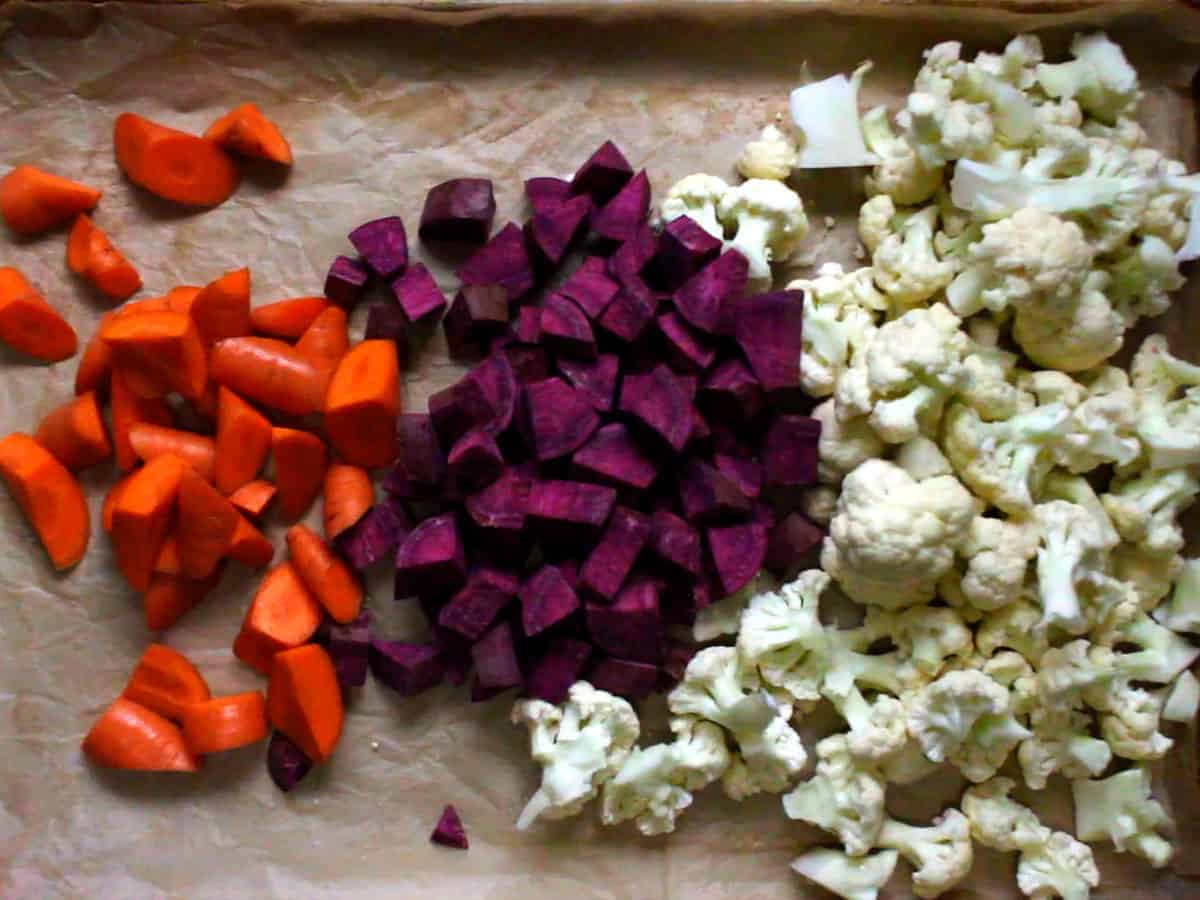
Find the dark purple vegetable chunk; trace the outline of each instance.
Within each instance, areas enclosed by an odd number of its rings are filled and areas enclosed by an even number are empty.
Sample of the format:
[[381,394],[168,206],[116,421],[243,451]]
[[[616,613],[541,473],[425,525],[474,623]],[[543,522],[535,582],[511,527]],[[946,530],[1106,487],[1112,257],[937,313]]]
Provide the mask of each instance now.
[[735,358],[729,358],[716,364],[704,379],[697,396],[697,402],[705,413],[715,422],[740,423],[757,417],[765,407],[765,398],[760,383],[744,362]]
[[[503,354],[508,361],[518,384],[525,384],[545,380],[551,374],[549,361],[543,347],[511,345],[503,349]],[[538,320],[540,330],[540,312],[532,308],[528,309]]]
[[482,244],[487,240],[496,209],[492,183],[489,179],[460,178],[447,181],[433,187],[427,195],[420,221],[418,235],[423,242],[439,243]]
[[540,340],[541,332],[541,310],[535,307],[525,306],[520,308],[516,319],[512,326],[513,334],[517,341],[526,344],[536,344]]
[[574,244],[584,235],[592,205],[590,198],[586,196],[578,196],[557,205],[545,206],[540,210],[536,211],[528,226],[529,234],[533,245],[550,266],[557,267]]
[[632,700],[641,699],[653,693],[659,681],[659,670],[657,666],[642,662],[613,658],[607,658],[596,664],[588,675],[588,681],[596,688]]
[[559,292],[573,301],[593,320],[601,316],[620,290],[620,285],[608,277],[604,260],[600,257],[588,257],[580,266],[559,288]]
[[654,581],[637,579],[620,592],[615,602],[610,605],[590,604],[586,605],[586,616],[588,629],[595,645],[610,654],[635,661],[658,664],[662,653],[662,624],[659,600],[659,587]]
[[559,623],[577,610],[581,605],[576,592],[559,567],[552,565],[545,565],[522,585],[519,593],[522,609],[522,623],[525,634],[531,637]]
[[683,519],[666,510],[658,510],[652,515],[649,549],[660,559],[693,577],[700,575],[702,560],[702,545],[700,532]]
[[444,676],[444,668],[436,648],[431,644],[419,644],[377,639],[372,639],[369,651],[369,668],[375,679],[404,696],[414,696],[434,687],[441,682]]
[[466,582],[466,568],[463,541],[453,514],[445,514],[427,519],[418,525],[408,536],[397,551],[396,562],[396,596],[400,598],[408,596],[445,595],[457,590]]
[[730,595],[744,587],[763,567],[767,549],[767,529],[763,524],[756,522],[707,529],[707,538],[709,549],[719,580],[720,586],[725,595]]
[[743,495],[750,499],[756,499],[759,495],[762,487],[763,477],[762,467],[757,460],[750,456],[717,453],[714,457],[714,462],[718,471],[735,484]]
[[492,411],[492,418],[481,426],[483,431],[497,436],[509,428],[515,414],[519,393],[519,387],[508,356],[503,353],[493,353],[470,372],[464,379],[479,385]]
[[552,352],[565,356],[590,359],[596,356],[596,342],[590,325],[582,310],[572,301],[560,294],[555,293],[546,298],[541,309],[540,327],[542,343]]
[[489,529],[518,536],[524,527],[529,505],[529,496],[533,480],[515,469],[509,468],[486,489],[467,498],[466,507],[469,516],[479,528]]
[[648,224],[643,223],[612,255],[608,261],[608,272],[621,286],[640,296],[640,291],[646,289],[643,273],[656,254],[658,237]]
[[344,624],[330,621],[326,630],[326,648],[333,662],[339,683],[344,687],[358,687],[366,684],[370,638],[370,618],[369,611],[364,609],[354,621]]
[[550,460],[572,453],[586,442],[599,425],[599,418],[586,396],[561,379],[552,378],[524,386],[524,412],[527,418],[527,428],[537,460]]
[[471,642],[455,632],[436,625],[436,615],[430,617],[427,613],[427,618],[434,623],[431,628],[431,641],[444,671],[446,679],[456,686],[460,686],[466,683],[472,666],[471,653]]
[[534,482],[529,492],[528,510],[530,515],[538,519],[552,523],[580,525],[600,529],[607,521],[616,502],[616,492],[612,488],[579,482],[550,480]]
[[459,269],[459,277],[463,284],[497,285],[506,289],[510,299],[515,300],[529,292],[535,283],[533,268],[525,243],[524,233],[519,226],[510,223],[498,232]]
[[723,245],[721,241],[711,235],[687,216],[681,216],[666,224],[659,238],[657,252],[654,259],[650,265],[658,282],[670,290],[678,288],[690,279],[693,275],[716,259],[720,253]]
[[461,493],[468,494],[476,493],[484,489],[501,475],[505,467],[504,460],[494,437],[482,431],[472,431],[463,436],[452,448],[447,460],[447,473],[452,485]]
[[370,276],[369,269],[358,260],[345,256],[337,256],[328,271],[324,286],[324,294],[330,301],[347,308],[352,308],[361,297]]
[[439,317],[447,307],[447,301],[433,276],[424,264],[417,262],[408,267],[404,274],[391,281],[390,287],[394,297],[404,311],[410,322],[414,324]]
[[620,423],[611,423],[600,428],[586,445],[576,452],[572,459],[573,469],[578,476],[596,480],[607,484],[639,490],[645,490],[653,483],[658,473],[655,464],[641,449],[626,426]]
[[782,576],[793,572],[810,560],[811,556],[820,548],[824,538],[824,531],[800,512],[791,512],[779,521],[770,529],[765,564],[771,571]]
[[685,462],[678,483],[680,506],[684,518],[693,523],[702,524],[728,521],[746,516],[751,511],[751,502],[736,483],[713,466],[694,457]]
[[388,498],[371,509],[356,523],[337,537],[334,542],[340,554],[359,572],[364,572],[379,561],[393,556],[401,543],[411,529],[410,520],[399,501],[393,498]]
[[726,307],[731,306],[743,295],[748,278],[748,264],[746,258],[736,250],[728,250],[687,280],[674,296],[675,305],[682,316],[696,328],[709,333],[725,332]]
[[606,202],[618,193],[634,174],[632,168],[622,153],[612,141],[606,141],[577,171],[572,180],[570,190],[573,195],[588,194],[599,205]]
[[472,703],[479,703],[488,701],[512,688],[506,687],[489,687],[482,685],[477,675],[472,681],[469,693],[469,698]]
[[688,447],[700,447],[705,445],[712,437],[712,430],[705,417],[701,414],[699,410],[693,407],[693,415],[692,428],[689,438]]
[[651,526],[649,517],[626,507],[617,507],[613,512],[606,529],[600,541],[594,547],[580,571],[580,587],[591,595],[606,600],[612,600],[621,589],[649,538]]
[[674,374],[665,365],[659,365],[645,375],[626,375],[622,383],[619,406],[620,410],[634,417],[660,437],[676,452],[680,451],[687,442],[692,428],[692,409],[684,388]]
[[[439,485],[443,480],[446,462],[432,415],[405,413],[397,419],[397,432],[398,454],[394,471],[400,479],[431,487]],[[449,423],[450,411],[447,407],[442,413]],[[457,423],[452,430],[447,423],[446,434],[458,430]],[[430,397],[431,411],[434,406],[434,398]],[[486,408],[486,401],[480,395],[482,405]],[[451,399],[454,395],[450,395],[445,399]],[[446,396],[447,390],[440,393]]]
[[443,326],[451,355],[455,357],[478,356],[484,353],[490,339],[502,333],[508,324],[508,293],[503,287],[496,285],[466,284],[457,294],[443,320]]
[[372,271],[380,277],[389,278],[404,270],[408,262],[407,234],[402,219],[397,216],[389,216],[364,223],[350,233],[348,239]]
[[482,385],[479,381],[468,376],[451,386],[430,396],[428,403],[429,413],[440,446],[452,446],[462,435],[471,430],[485,427],[493,420],[495,411]]
[[636,296],[625,290],[621,290],[608,305],[597,321],[598,325],[607,333],[627,343],[635,342],[643,333],[654,316],[655,306],[647,300]]
[[472,657],[479,685],[485,688],[504,689],[521,685],[522,675],[516,653],[511,627],[506,621],[497,625],[472,647]]
[[465,829],[457,812],[453,805],[446,805],[440,818],[430,838],[433,843],[457,849],[466,850],[470,847]]
[[526,684],[526,691],[529,696],[557,705],[566,700],[570,686],[579,680],[592,653],[592,647],[586,642],[569,638],[558,638],[551,642],[542,657],[533,666]]
[[775,418],[768,429],[762,449],[762,458],[766,485],[774,487],[800,487],[815,484],[817,480],[818,460],[818,445],[821,432],[821,422],[815,418],[791,415],[783,415]]
[[472,641],[478,640],[492,625],[514,598],[514,592],[505,590],[503,586],[492,583],[490,579],[474,577],[440,609],[437,622],[440,626],[453,631]]
[[389,302],[380,302],[370,305],[365,332],[365,339],[370,340],[374,339],[391,340],[395,342],[399,361],[402,368],[407,367],[408,357],[408,340],[409,322],[403,310],[396,304]]
[[280,731],[274,731],[268,744],[267,764],[268,772],[275,785],[283,792],[288,792],[298,784],[306,776],[313,766],[313,762],[301,748]]
[[694,329],[675,311],[660,314],[657,319],[658,328],[666,342],[668,358],[678,372],[696,373],[708,368],[716,358],[716,352],[710,343]]
[[562,374],[574,387],[585,395],[597,411],[607,412],[612,410],[615,398],[616,388],[620,373],[620,358],[613,354],[603,354],[591,360],[563,359],[558,360],[558,369]]
[[794,290],[787,290],[740,299],[734,309],[734,336],[741,347],[751,369],[766,391],[797,390],[801,345],[803,292]]
[[636,235],[648,217],[651,192],[650,182],[644,170],[634,175],[611,200],[591,216],[591,229],[599,237],[614,241],[623,242]]
[[571,183],[562,179],[550,177],[538,177],[525,180],[525,193],[536,213],[556,207],[564,203],[569,199],[571,191]]

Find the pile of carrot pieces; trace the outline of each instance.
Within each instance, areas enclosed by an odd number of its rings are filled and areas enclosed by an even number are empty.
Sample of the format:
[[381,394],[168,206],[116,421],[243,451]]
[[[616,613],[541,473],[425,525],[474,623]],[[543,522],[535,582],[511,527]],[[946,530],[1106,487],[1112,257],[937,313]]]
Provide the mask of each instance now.
[[[121,697],[102,714],[82,743],[87,756],[99,766],[152,771],[196,771],[204,755],[258,742],[270,733],[308,764],[327,759],[340,738],[343,716],[341,689],[330,655],[313,640],[324,623],[352,623],[362,611],[363,585],[328,543],[369,511],[375,498],[368,468],[391,463],[401,399],[400,369],[394,340],[369,340],[350,346],[346,310],[321,296],[290,299],[252,309],[250,271],[239,268],[203,286],[179,286],[162,295],[131,301],[103,315],[77,366],[74,399],[47,414],[33,434],[14,433],[0,441],[0,474],[58,571],[70,569],[84,557],[91,535],[89,511],[76,473],[114,460],[121,477],[104,498],[102,520],[122,576],[141,597],[148,629],[161,633],[213,592],[229,561],[259,570],[270,567],[276,550],[257,525],[272,502],[287,522],[299,520],[323,492],[325,537],[298,523],[287,532],[288,560],[266,572],[233,647],[237,657],[269,678],[266,697],[256,692],[213,698],[202,676],[184,656],[158,643],[148,648]],[[292,154],[280,131],[251,103],[222,116],[201,138],[125,113],[115,123],[116,160],[130,181],[169,201],[193,206],[214,206],[231,196],[239,177],[231,152],[290,165]],[[35,235],[70,223],[67,266],[112,299],[126,300],[142,287],[137,271],[89,216],[101,192],[26,165],[0,179],[0,215],[18,235]],[[55,363],[77,354],[75,331],[15,268],[0,270],[0,341],[41,360]]]

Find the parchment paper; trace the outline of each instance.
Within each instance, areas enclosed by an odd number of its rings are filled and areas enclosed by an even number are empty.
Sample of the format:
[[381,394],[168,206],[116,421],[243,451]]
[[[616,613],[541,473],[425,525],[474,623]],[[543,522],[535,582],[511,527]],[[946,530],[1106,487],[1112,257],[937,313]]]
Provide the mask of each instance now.
[[[414,232],[425,190],[448,176],[488,175],[496,181],[501,220],[522,217],[521,179],[570,172],[601,140],[612,137],[660,188],[701,169],[729,176],[738,150],[783,104],[806,67],[817,78],[875,59],[864,102],[896,101],[932,41],[953,38],[995,48],[1022,28],[1064,26],[1047,34],[1049,49],[1062,48],[1067,25],[1107,20],[1140,69],[1149,93],[1146,118],[1161,148],[1189,157],[1196,138],[1185,86],[1200,57],[1200,16],[1181,4],[1024,3],[990,10],[809,2],[792,5],[698,4],[683,18],[677,6],[485,5],[312,3],[267,11],[218,6],[8,5],[9,29],[0,40],[0,140],[5,164],[32,162],[106,189],[96,218],[142,271],[148,295],[249,264],[257,303],[318,291],[329,259],[348,248],[342,235],[368,217],[399,212]],[[117,694],[148,641],[138,600],[116,579],[110,547],[97,525],[101,492],[114,476],[107,470],[87,475],[97,535],[81,566],[56,578],[7,495],[0,500],[0,892],[4,899],[188,897],[407,898],[779,898],[816,895],[786,868],[800,847],[829,839],[782,816],[776,796],[734,806],[713,790],[701,795],[673,836],[646,841],[627,828],[600,829],[592,815],[518,835],[511,823],[538,780],[521,733],[507,723],[510,698],[471,706],[462,690],[444,689],[404,701],[370,685],[351,701],[345,736],[333,760],[290,796],[279,794],[265,775],[262,746],[210,758],[201,776],[175,778],[98,772],[84,764],[77,746],[93,719]],[[122,180],[112,158],[110,130],[116,114],[127,109],[197,132],[231,105],[256,100],[283,127],[297,153],[296,169],[285,179],[257,170],[225,206],[199,214],[173,211]],[[239,571],[162,639],[193,657],[218,694],[263,686],[262,681],[233,658],[229,648],[256,579]],[[63,234],[22,243],[4,240],[0,262],[20,267],[87,339],[106,305],[65,271]],[[0,430],[28,430],[71,393],[74,363],[46,368],[3,356]],[[861,172],[798,180],[816,227],[806,258],[849,260]],[[1200,897],[1200,885],[1099,850],[1107,898]],[[957,798],[962,782],[941,780],[889,794],[891,812],[924,821]],[[954,897],[1014,897],[1013,858],[979,850],[972,878]],[[437,338],[418,355],[406,380],[412,410],[455,375]],[[393,604],[386,576],[373,581],[370,606],[397,637],[423,634],[419,613]],[[466,855],[430,846],[427,836],[445,802],[458,805],[473,846]],[[1197,324],[1189,304],[1169,317],[1177,351],[1186,349]],[[1069,806],[1037,801],[1052,823],[1070,826]],[[1195,780],[1195,752],[1176,759],[1177,780]],[[900,866],[887,896],[908,897],[908,868]],[[455,29],[440,23],[504,19]]]

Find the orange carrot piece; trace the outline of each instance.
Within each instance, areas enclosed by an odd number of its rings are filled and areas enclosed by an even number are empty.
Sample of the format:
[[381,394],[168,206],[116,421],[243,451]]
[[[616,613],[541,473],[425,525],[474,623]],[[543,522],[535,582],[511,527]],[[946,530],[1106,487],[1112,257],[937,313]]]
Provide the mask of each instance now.
[[105,232],[93,223],[86,214],[80,214],[71,230],[68,242],[66,258],[69,269],[87,280],[102,293],[113,299],[125,300],[142,287],[141,276],[130,262],[113,244]]
[[68,468],[76,471],[88,468],[112,457],[113,448],[106,429],[97,395],[93,390],[53,410],[44,417],[33,437]]
[[272,449],[280,510],[285,520],[294,521],[305,514],[321,489],[327,467],[327,452],[324,444],[319,437],[308,432],[294,429],[275,427],[272,431]]
[[45,362],[59,362],[76,354],[78,347],[78,338],[73,328],[45,299],[18,270],[11,267],[0,267],[0,341],[18,351]]
[[166,455],[173,455],[183,460],[205,480],[211,481],[214,473],[215,443],[212,438],[173,428],[146,423],[134,423],[127,432],[130,444],[137,457],[148,462]]
[[207,285],[196,295],[190,306],[190,314],[195,322],[203,340],[210,344],[225,338],[246,336],[251,333],[250,313],[251,279],[249,269],[243,268],[229,272]]
[[102,506],[102,525],[105,532],[111,533],[112,529],[115,505],[120,493],[133,475],[126,475],[112,486],[106,494]]
[[194,579],[204,578],[214,571],[219,561],[226,556],[231,546],[234,533],[241,517],[232,504],[205,480],[194,472],[189,471],[183,478],[179,488],[177,538],[181,568],[184,575]]
[[343,699],[333,664],[327,652],[317,644],[306,645],[277,653],[271,668],[267,699],[268,713],[272,725],[294,741],[315,762],[323,762],[329,758],[340,739],[344,717]]
[[363,598],[363,587],[348,565],[334,554],[320,536],[304,524],[298,524],[288,529],[287,542],[291,561],[302,582],[324,607],[331,617],[341,623],[351,622],[357,617],[361,609]]
[[174,312],[148,312],[116,316],[102,327],[100,335],[113,349],[114,365],[126,370],[130,388],[141,396],[159,397],[176,390],[186,398],[196,398],[204,392],[208,377],[208,366],[205,346],[192,319],[186,314]]
[[[112,351],[108,344],[101,340],[97,331],[88,342],[78,364],[74,388],[77,396],[93,391],[103,395],[109,391],[112,368]],[[101,320],[101,328],[108,317]]]
[[374,489],[368,472],[363,468],[340,463],[329,466],[325,476],[323,496],[323,518],[325,538],[331,541],[360,520],[370,509],[374,502]]
[[330,383],[324,410],[326,431],[333,447],[347,462],[369,468],[381,467],[390,464],[396,458],[396,421],[400,411],[400,375],[395,342],[390,340],[368,340],[359,344],[342,359]]
[[265,698],[260,690],[216,698],[188,705],[182,715],[182,727],[185,739],[190,749],[196,754],[206,754],[230,750],[264,740],[269,734]]
[[164,717],[140,704],[122,697],[117,699],[102,715],[93,726],[82,743],[83,752],[96,765],[107,768],[143,771],[163,771],[196,772],[201,768],[201,760],[188,748],[181,729]]
[[317,317],[296,343],[296,350],[319,365],[333,370],[349,350],[350,345],[346,312],[340,306],[330,306]]
[[149,630],[157,632],[168,629],[191,609],[200,603],[217,586],[224,569],[220,566],[207,578],[195,580],[179,575],[156,573],[143,597],[143,607],[146,624]]
[[154,643],[146,648],[123,691],[122,696],[176,722],[180,722],[185,707],[209,700],[211,695],[208,685],[196,666],[180,652],[160,643]]
[[95,207],[102,196],[101,191],[27,165],[20,165],[11,170],[0,182],[0,213],[11,230],[23,235],[36,234],[67,223],[77,215]]
[[272,426],[269,420],[230,390],[220,386],[218,397],[217,430],[215,446],[214,475],[216,487],[223,493],[230,494],[254,479],[262,468],[270,451]]
[[114,143],[118,165],[129,179],[157,196],[183,205],[209,207],[218,205],[230,197],[238,185],[238,171],[230,155],[213,141],[167,127],[130,113],[124,113],[117,118],[114,128]]
[[74,475],[66,468],[43,446],[26,434],[14,433],[0,441],[0,474],[13,498],[38,536],[54,567],[61,571],[76,566],[86,551],[90,537],[90,518],[83,491]]
[[204,137],[216,142],[224,148],[247,157],[262,159],[288,166],[292,165],[293,157],[290,146],[276,125],[265,116],[255,103],[247,103],[237,107],[214,122],[205,133]]
[[281,651],[300,646],[309,640],[320,625],[322,614],[320,605],[303,584],[291,563],[286,562],[268,572],[262,581],[252,601],[233,646],[234,654],[244,662],[263,674],[270,674],[272,656]]
[[254,518],[260,518],[276,495],[277,489],[273,482],[265,480],[257,480],[245,484],[229,495],[230,502],[243,513]]
[[329,301],[323,297],[313,296],[306,296],[282,300],[254,308],[251,312],[251,322],[255,332],[269,336],[294,340],[300,338],[320,314],[330,307]]
[[261,532],[243,516],[240,516],[232,538],[229,553],[230,558],[250,568],[260,569],[269,565],[274,555],[274,546]]
[[122,316],[146,313],[172,312],[190,316],[192,304],[203,288],[192,286],[176,286],[163,295],[144,298],[127,302],[111,313],[116,316]]
[[145,591],[149,588],[154,568],[169,530],[180,484],[185,472],[189,471],[188,464],[175,455],[165,455],[150,461],[127,481],[117,497],[113,511],[112,537],[119,569],[136,591]]
[[153,570],[156,575],[161,574],[177,576],[182,573],[178,541],[176,534],[169,534],[164,541]]
[[118,468],[125,472],[132,470],[139,458],[131,443],[130,432],[136,424],[168,426],[172,423],[171,410],[164,400],[145,398],[136,395],[128,387],[124,372],[114,371],[111,378],[111,406],[114,444]]
[[331,372],[316,365],[292,346],[282,341],[268,338],[243,337],[226,339],[215,343],[211,358],[211,375],[214,381],[229,388],[245,398],[286,413],[304,415],[321,410]]

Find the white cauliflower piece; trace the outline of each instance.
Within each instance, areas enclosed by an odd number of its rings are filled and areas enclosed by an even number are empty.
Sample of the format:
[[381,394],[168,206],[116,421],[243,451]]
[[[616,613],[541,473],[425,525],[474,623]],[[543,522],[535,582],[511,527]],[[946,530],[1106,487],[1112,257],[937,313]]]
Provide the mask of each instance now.
[[1174,581],[1183,567],[1183,559],[1179,554],[1169,555],[1153,554],[1134,544],[1120,543],[1111,553],[1112,570],[1115,577],[1128,584],[1135,591],[1141,609],[1152,610],[1170,593]]
[[1200,463],[1200,366],[1187,363],[1170,354],[1165,335],[1151,335],[1144,340],[1134,357],[1131,370],[1137,401],[1137,434],[1147,449],[1150,467],[1154,469],[1174,468]]
[[953,475],[953,469],[936,442],[920,434],[900,446],[893,461],[916,480],[920,481],[939,476]]
[[1079,634],[1087,629],[1089,622],[1078,584],[1106,568],[1108,552],[1112,547],[1102,526],[1084,507],[1062,500],[1053,500],[1035,507],[1034,516],[1042,535],[1042,547],[1038,550],[1037,569],[1040,597],[1046,625],[1062,629],[1070,634]]
[[866,181],[867,191],[873,195],[880,194],[889,196],[894,202],[903,205],[917,205],[930,199],[943,184],[944,166],[928,167],[918,154],[907,135],[897,136],[889,125],[887,109],[881,106],[870,110],[863,116],[862,131],[867,146],[880,160]]
[[1037,80],[1043,91],[1051,98],[1074,98],[1084,110],[1103,122],[1112,123],[1134,111],[1141,98],[1136,70],[1129,64],[1120,46],[1110,41],[1102,31],[1089,34],[1076,34],[1070,50],[1074,60],[1058,64],[1039,64],[1036,70]]
[[945,667],[950,657],[967,657],[974,649],[972,635],[959,613],[952,608],[917,606],[890,615],[887,630],[901,651],[918,671],[931,678],[936,677]]
[[802,387],[812,396],[828,396],[832,394],[838,377],[865,348],[876,332],[875,313],[887,307],[886,301],[874,288],[871,268],[860,268],[847,274],[838,263],[827,263],[820,268],[816,278],[795,280],[787,285],[787,289],[804,291],[804,328],[800,369]]
[[765,179],[752,179],[730,189],[721,198],[717,212],[720,222],[735,232],[728,246],[741,252],[749,263],[750,282],[763,283],[771,280],[771,263],[785,260],[792,255],[802,239],[807,235],[809,227],[802,200],[797,194],[781,182]]
[[1017,784],[1011,778],[995,777],[983,783],[974,785],[965,791],[961,802],[962,810],[969,822],[972,838],[983,846],[1003,852],[1016,852],[1045,843],[1050,837],[1050,830],[1041,824],[1035,813],[1027,807],[1011,799],[1010,794]]
[[1173,631],[1200,634],[1200,559],[1190,559],[1184,561],[1174,585],[1170,600],[1154,610],[1154,617],[1157,622]]
[[801,500],[801,508],[804,514],[815,523],[827,527],[835,514],[838,496],[837,488],[827,484],[819,484],[804,491]]
[[1002,716],[1008,712],[1009,698],[1007,689],[979,671],[950,671],[909,697],[909,733],[921,746],[925,756],[933,762],[943,763],[968,739],[973,728],[984,716]]
[[960,548],[960,554],[967,564],[962,572],[949,572],[950,584],[943,583],[943,593],[949,590],[960,595],[963,603],[976,610],[989,612],[1016,602],[1021,596],[1025,586],[1029,564],[1037,554],[1040,536],[1038,530],[1028,522],[977,516],[972,522],[967,536]]
[[1057,896],[1067,900],[1088,900],[1090,889],[1099,886],[1100,874],[1090,848],[1065,832],[1053,832],[1042,845],[1024,848],[1020,854],[1017,871],[1018,886],[1022,893],[1034,900],[1051,900]]
[[967,737],[949,757],[949,761],[972,783],[985,782],[996,774],[1019,744],[1033,736],[1032,732],[1021,724],[1011,711],[1002,714],[982,716],[971,729]]
[[1118,852],[1131,852],[1146,859],[1155,868],[1165,867],[1173,854],[1173,847],[1157,832],[1170,826],[1171,820],[1164,808],[1152,797],[1150,771],[1142,765],[1101,780],[1077,780],[1072,782],[1077,837],[1085,841],[1110,840]]
[[762,132],[759,138],[746,144],[736,164],[739,173],[746,179],[765,179],[783,181],[788,178],[797,161],[798,151],[795,140],[775,125],[768,125]]
[[888,194],[879,194],[869,199],[859,207],[858,228],[860,238],[867,251],[873,254],[878,248],[892,233],[892,224],[897,212],[895,204]]
[[1111,762],[1113,753],[1107,742],[1090,735],[1091,718],[1082,712],[1073,711],[1036,717],[1033,722],[1034,736],[1021,743],[1017,754],[1023,777],[1027,786],[1034,790],[1044,790],[1050,776],[1058,772],[1069,778],[1083,778],[1101,774]]
[[1040,499],[1044,501],[1055,500],[1062,500],[1078,505],[1084,509],[1094,518],[1104,534],[1104,542],[1114,546],[1120,541],[1120,537],[1108,516],[1098,494],[1084,477],[1055,470],[1048,474],[1042,483]]
[[1042,303],[1019,307],[1014,320],[1013,337],[1027,356],[1039,365],[1068,372],[1081,371],[1101,364],[1121,348],[1126,325],[1121,315],[1113,306],[1106,295],[1111,276],[1097,269],[1088,275],[1081,289],[1069,302],[1053,305]]
[[1086,381],[1087,395],[1074,405],[1067,431],[1054,449],[1057,464],[1076,474],[1090,471],[1109,462],[1119,467],[1131,465],[1141,454],[1141,444],[1135,432],[1138,395],[1130,386],[1128,377],[1124,371],[1110,366],[1104,366],[1088,375]]
[[789,818],[801,820],[835,834],[843,844],[848,855],[858,857],[865,855],[876,843],[885,818],[885,782],[876,770],[855,760],[850,753],[845,736],[835,735],[818,742],[816,749],[818,760],[816,774],[783,797],[783,809]]
[[927,898],[937,897],[956,886],[968,875],[974,860],[968,819],[956,809],[948,809],[928,827],[920,827],[889,819],[882,825],[877,842],[878,846],[897,850],[914,867],[913,890],[918,897]]
[[1164,556],[1177,554],[1184,547],[1184,537],[1177,519],[1184,510],[1191,506],[1200,490],[1200,481],[1187,469],[1149,471],[1132,478],[1116,480],[1101,499],[1115,527],[1125,541],[1136,544],[1148,553]]
[[1161,717],[1166,721],[1189,724],[1195,720],[1200,709],[1200,681],[1189,671],[1184,671],[1176,679],[1169,692],[1163,707]]
[[903,703],[895,698],[880,693],[873,701],[866,700],[855,684],[842,691],[827,689],[825,693],[848,724],[850,729],[845,735],[849,752],[855,759],[870,763],[882,763],[903,749],[908,740],[906,720],[907,716]]
[[1131,248],[1107,268],[1112,277],[1109,293],[1110,299],[1128,325],[1132,325],[1141,317],[1162,315],[1170,306],[1170,293],[1179,290],[1186,281],[1180,272],[1174,249],[1158,236],[1144,235],[1137,246]]
[[1012,382],[1018,358],[1016,354],[998,347],[999,327],[991,317],[975,316],[967,322],[966,327],[971,340],[970,348],[964,357],[965,383],[959,390],[959,395],[985,422],[1010,418],[1019,411],[1023,399],[1020,390]]
[[898,227],[895,231],[889,226],[888,233],[872,252],[873,273],[876,284],[887,296],[893,308],[898,311],[908,310],[921,306],[929,301],[953,281],[955,270],[953,263],[941,260],[935,251],[934,238],[938,216],[937,208],[932,206],[892,219]]
[[1115,755],[1124,759],[1155,760],[1163,758],[1173,745],[1173,741],[1159,732],[1164,698],[1159,694],[1131,686],[1126,680],[1120,679],[1107,686],[1098,686],[1085,690],[1085,698],[1093,708],[1105,712],[1100,717],[1100,733]]
[[985,615],[975,631],[975,643],[979,652],[990,657],[1002,648],[1008,648],[1016,651],[1035,665],[1039,662],[1043,653],[1050,647],[1040,609],[1025,600],[1019,600]]
[[688,216],[712,236],[720,240],[725,240],[725,230],[718,217],[718,210],[723,199],[731,190],[730,185],[719,177],[701,173],[697,173],[682,178],[669,189],[661,205],[661,217],[664,223],[683,216]]
[[883,455],[885,444],[871,427],[865,418],[838,418],[835,400],[826,400],[815,408],[812,414],[822,425],[818,446],[818,477],[820,482],[827,484],[840,484],[844,477],[866,461]]
[[1112,665],[1118,675],[1134,680],[1165,684],[1170,682],[1200,657],[1200,649],[1194,646],[1186,639],[1160,624],[1144,613],[1136,610],[1134,616],[1107,629],[1097,629],[1094,635],[1102,647],[1132,645],[1141,648],[1135,651],[1116,653],[1109,658],[1101,649],[1092,654],[1100,662]]
[[987,104],[971,102],[916,90],[908,96],[905,109],[898,118],[924,164],[930,167],[937,167],[954,160],[988,155],[995,139],[995,125]]
[[777,591],[761,593],[754,597],[743,615],[736,647],[744,664],[757,670],[766,683],[785,691],[801,704],[820,700],[821,665],[829,654],[828,639],[819,617],[820,598],[832,581],[826,573],[814,569],[802,572],[793,581],[786,583]]
[[851,857],[837,850],[825,848],[815,848],[805,852],[791,863],[791,868],[803,877],[836,896],[848,900],[877,900],[879,892],[892,876],[899,857],[897,851],[887,850],[865,856]]
[[743,613],[755,596],[775,590],[777,583],[765,570],[760,572],[742,588],[732,594],[706,606],[697,613],[693,626],[693,638],[699,643],[706,643],[722,636],[737,634]]

